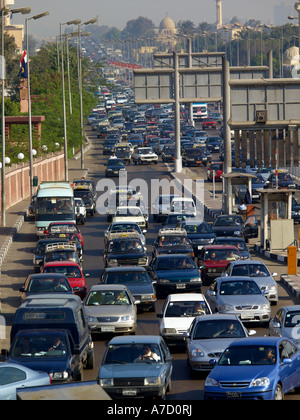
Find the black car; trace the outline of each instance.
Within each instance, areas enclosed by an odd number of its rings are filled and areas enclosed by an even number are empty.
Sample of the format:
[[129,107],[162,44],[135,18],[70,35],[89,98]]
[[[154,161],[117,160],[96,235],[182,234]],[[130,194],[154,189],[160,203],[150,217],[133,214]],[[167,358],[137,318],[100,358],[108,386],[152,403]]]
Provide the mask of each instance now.
[[238,215],[219,215],[213,224],[212,227],[213,232],[215,233],[217,237],[236,237],[243,238],[247,242],[249,238],[258,238],[258,224],[256,216],[248,216],[245,222],[242,216]]
[[18,290],[22,293],[21,298],[22,303],[28,296],[34,295],[38,295],[48,293],[55,293],[74,294],[73,290],[70,284],[68,278],[64,274],[52,273],[40,273],[38,274],[29,274],[25,281],[23,286]]
[[194,252],[191,241],[189,239],[185,230],[183,229],[160,229],[157,237],[153,245],[153,251],[152,256],[155,257],[158,255],[167,254],[184,254],[188,255],[193,258],[194,256]]
[[[58,238],[56,237],[52,237],[50,238],[43,238],[38,241],[35,247],[32,251],[34,255],[33,259],[34,271],[35,273],[39,273],[41,270],[43,265],[45,254],[46,246],[49,244],[56,243],[58,242]],[[64,238],[59,238],[59,243],[60,242],[70,243],[67,237]]]
[[199,166],[201,165],[206,166],[207,164],[207,157],[203,152],[200,147],[186,147],[182,152],[182,161],[183,165],[188,166]]
[[147,271],[144,267],[130,266],[124,267],[114,267],[106,268],[101,276],[100,283],[109,284],[121,284],[126,285],[136,300],[141,301],[138,305],[138,309],[148,309],[151,311],[155,312],[155,303],[157,299],[156,297],[155,282],[152,281]]
[[103,147],[103,155],[110,154],[114,151],[115,146],[117,142],[117,140],[113,139],[109,139],[111,140],[106,140]]
[[89,188],[92,192],[95,198],[97,197],[97,193],[95,184],[93,180],[92,179],[88,179],[84,177],[80,178],[82,179],[75,179],[73,182],[74,186],[79,186],[84,187],[88,186]]
[[122,160],[125,164],[129,164],[131,161],[131,154],[130,147],[127,145],[117,144],[119,145],[116,145],[114,150],[116,158],[122,159]]
[[132,232],[127,233],[112,233],[103,254],[104,261],[105,263],[105,267],[111,267],[132,265],[141,266],[148,266],[148,259],[146,253],[146,249],[141,242],[139,234]]
[[259,201],[260,199],[260,193],[256,190],[263,189],[264,187],[266,182],[262,176],[263,175],[257,174],[256,173],[256,177],[252,179],[251,184],[252,182],[252,195],[251,193],[252,198],[252,202]]
[[174,162],[175,157],[176,153],[176,151],[175,146],[174,146],[167,145],[163,147],[161,154],[163,162]]
[[86,209],[86,213],[92,216],[96,213],[96,208],[95,197],[91,189],[87,188],[77,187],[75,188],[74,189],[74,197],[81,198],[82,198],[83,201]]
[[292,204],[291,215],[294,222],[300,222],[300,205],[294,197],[292,197]]
[[217,245],[233,245],[237,247],[241,255],[242,260],[243,259],[251,259],[250,253],[245,242],[242,238],[228,237],[220,237],[216,238],[215,243]]
[[148,271],[153,280],[157,282],[156,287],[157,293],[164,296],[172,293],[193,292],[197,292],[201,293],[201,287],[202,283],[199,271],[196,264],[191,257],[183,254],[178,254],[174,255],[159,255],[152,260],[148,267]]
[[[296,188],[295,182],[294,181],[289,173],[285,172],[278,172],[278,188],[281,189],[291,189]],[[272,173],[267,180],[265,184],[264,188],[275,188],[276,186],[276,174]]]
[[122,159],[114,158],[110,158],[107,163],[106,165],[105,174],[106,177],[110,177],[119,176],[120,172],[125,174],[126,168],[124,163]]
[[221,236],[223,237],[234,236],[243,238],[243,228],[244,220],[242,216],[238,215],[221,215],[216,218],[216,219],[212,226],[212,229],[214,233],[215,233],[217,237]]
[[210,153],[219,153],[222,146],[223,142],[222,138],[218,136],[211,136],[207,138],[206,142],[206,146]]
[[166,220],[164,224],[165,228],[175,228],[179,222],[185,221],[187,220],[191,220],[195,219],[195,216],[189,213],[169,213]]
[[206,222],[194,220],[187,220],[178,223],[177,228],[182,228],[186,230],[188,238],[190,239],[194,250],[194,255],[197,256],[199,251],[206,245],[210,245],[213,244],[216,238],[216,234],[212,230],[211,226]]

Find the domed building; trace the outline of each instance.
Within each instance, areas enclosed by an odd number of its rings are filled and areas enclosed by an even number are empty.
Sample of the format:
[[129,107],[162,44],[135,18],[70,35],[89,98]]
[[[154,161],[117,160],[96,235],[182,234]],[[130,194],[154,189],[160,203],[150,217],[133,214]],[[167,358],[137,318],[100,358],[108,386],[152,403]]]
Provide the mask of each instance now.
[[176,44],[176,36],[178,32],[178,30],[175,23],[167,14],[166,16],[160,23],[157,33],[157,42],[163,44],[165,48],[173,48]]

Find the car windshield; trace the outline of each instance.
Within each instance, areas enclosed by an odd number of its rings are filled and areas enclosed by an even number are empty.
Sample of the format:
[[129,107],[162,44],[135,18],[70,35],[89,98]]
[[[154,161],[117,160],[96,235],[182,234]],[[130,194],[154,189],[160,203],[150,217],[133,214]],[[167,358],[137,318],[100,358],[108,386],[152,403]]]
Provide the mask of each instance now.
[[128,217],[134,216],[143,217],[141,210],[139,208],[133,207],[128,208],[124,207],[121,207],[117,209],[116,216],[125,216],[123,217],[130,216]]
[[109,345],[103,365],[113,364],[144,363],[161,363],[163,359],[161,353],[159,346],[157,344],[139,343],[132,343],[128,344]]
[[190,257],[185,257],[181,258],[177,257],[169,257],[171,258],[166,258],[160,259],[157,261],[156,268],[158,270],[179,270],[192,269],[196,269],[196,265]]
[[211,313],[206,302],[202,301],[177,301],[175,302],[170,302],[167,308],[164,316],[167,318],[180,317],[191,317],[203,315]]
[[216,319],[218,320],[199,321],[194,328],[193,337],[194,340],[201,339],[206,339],[229,338],[242,338],[246,336],[245,332],[241,324],[236,320],[226,320]]
[[217,245],[231,245],[237,247],[239,251],[248,251],[247,246],[244,241],[245,240],[235,240],[229,237],[225,239],[216,238],[215,243]]
[[294,327],[300,324],[300,311],[289,311],[286,315],[284,325],[285,327],[290,328]]
[[110,272],[106,273],[105,279],[105,283],[108,284],[126,284],[130,283],[147,284],[151,283],[150,279],[147,273],[148,272],[134,271],[120,271],[116,272]]
[[238,265],[233,267],[231,276],[240,276],[259,277],[263,277],[270,276],[270,274],[266,266],[262,264],[247,264],[243,265]]
[[74,266],[59,266],[61,265],[57,266],[45,267],[43,272],[46,273],[57,273],[64,274],[69,278],[81,278],[82,276],[78,267]]
[[69,284],[64,276],[52,278],[47,277],[47,278],[40,276],[42,277],[37,277],[30,279],[29,286],[28,284],[27,292],[34,293],[42,293],[59,292],[63,292],[72,291],[72,290]]
[[225,281],[221,283],[220,288],[220,292],[219,292],[221,296],[228,295],[252,295],[261,294],[261,291],[256,282],[252,281],[245,281],[247,280],[241,281],[238,280],[234,281]]
[[31,358],[35,357],[41,359],[46,357],[51,358],[65,357],[67,355],[68,349],[67,345],[63,336],[55,335],[43,335],[41,332],[39,335],[29,336],[31,335],[22,336],[22,335],[17,338],[11,350],[11,358]]
[[205,223],[200,223],[202,224],[186,224],[182,226],[185,230],[186,230],[187,234],[207,234],[212,233],[212,228],[211,230],[210,226]]
[[234,260],[239,260],[240,256],[237,249],[223,249],[213,248],[205,251],[203,259],[205,261],[224,261],[229,260],[227,261]]
[[104,290],[106,291],[90,291],[85,303],[86,306],[92,306],[115,305],[130,305],[130,300],[128,295],[126,291],[118,291],[108,290],[110,291]]
[[169,235],[171,236],[163,236],[159,239],[159,243],[157,244],[161,247],[168,246],[175,246],[186,245],[188,244],[187,240],[185,236],[173,235]]
[[138,252],[138,253],[143,252],[143,246],[141,242],[141,241],[135,239],[129,240],[122,240],[118,239],[120,240],[113,241],[109,243],[108,250],[109,253]]
[[57,251],[47,252],[46,251],[45,258],[45,262],[60,261],[73,261],[79,263],[79,259],[77,253],[78,252],[70,251],[61,251],[55,250]]
[[184,215],[168,215],[168,216],[167,220],[166,225],[174,224],[178,224],[177,223],[185,220],[188,219],[188,216]]
[[276,363],[277,355],[276,348],[275,346],[255,345],[247,346],[232,346],[225,350],[218,363],[220,365],[236,366],[241,365],[268,365]]
[[110,232],[112,233],[120,231],[133,231],[131,230],[137,231],[140,235],[141,233],[141,231],[138,225],[136,224],[131,224],[121,223],[119,224],[115,224],[111,226]]
[[238,217],[233,216],[229,216],[227,217],[223,217],[217,218],[217,219],[214,224],[214,226],[231,226],[235,225],[240,226],[241,224],[241,219]]
[[123,161],[120,159],[110,159],[107,164],[107,167],[123,167],[124,165]]

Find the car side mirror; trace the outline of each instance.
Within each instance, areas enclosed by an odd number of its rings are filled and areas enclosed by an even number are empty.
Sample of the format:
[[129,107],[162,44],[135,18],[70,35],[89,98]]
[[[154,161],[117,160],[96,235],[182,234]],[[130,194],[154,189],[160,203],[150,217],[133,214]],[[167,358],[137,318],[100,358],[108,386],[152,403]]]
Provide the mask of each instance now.
[[159,313],[161,314],[156,314],[157,318],[163,319],[161,318],[163,318],[163,314]]
[[24,293],[25,291],[24,287],[20,287],[22,288],[19,288],[19,292]]
[[282,325],[278,322],[277,321],[273,322],[273,327],[276,328],[280,328],[281,326]]
[[8,350],[6,349],[2,349],[1,351],[1,355],[6,361],[8,357]]
[[85,273],[84,276],[85,277],[87,278],[91,276],[90,275],[89,273]]

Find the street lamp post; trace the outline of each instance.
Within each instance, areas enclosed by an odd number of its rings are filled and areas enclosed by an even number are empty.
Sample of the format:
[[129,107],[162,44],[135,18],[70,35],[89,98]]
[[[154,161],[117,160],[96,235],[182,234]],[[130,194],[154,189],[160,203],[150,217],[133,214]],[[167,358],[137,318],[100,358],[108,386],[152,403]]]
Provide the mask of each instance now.
[[33,180],[33,170],[32,139],[32,128],[31,105],[31,99],[30,76],[30,68],[29,51],[28,28],[28,21],[31,20],[37,20],[50,14],[48,13],[50,12],[45,12],[34,16],[30,18],[26,18],[25,20],[26,30],[26,46],[27,54],[28,82],[28,116],[29,138],[29,164],[30,168],[29,172],[30,180],[30,196],[32,197],[34,193]]
[[4,16],[9,13],[16,14],[16,13],[27,14],[31,12],[31,8],[27,7],[9,10],[9,9],[5,7],[1,9],[1,50],[2,54],[1,67],[2,91],[2,125],[1,123],[2,129],[2,157],[1,180],[1,188],[2,186],[1,195],[1,201],[2,205],[1,220],[2,226],[6,226],[6,199],[5,176],[5,163],[6,165],[5,158],[5,105],[4,101],[5,79],[5,65],[4,42],[4,32],[5,20]]

